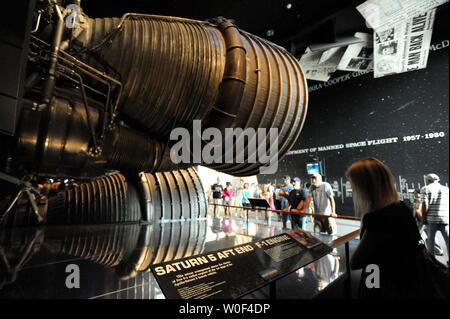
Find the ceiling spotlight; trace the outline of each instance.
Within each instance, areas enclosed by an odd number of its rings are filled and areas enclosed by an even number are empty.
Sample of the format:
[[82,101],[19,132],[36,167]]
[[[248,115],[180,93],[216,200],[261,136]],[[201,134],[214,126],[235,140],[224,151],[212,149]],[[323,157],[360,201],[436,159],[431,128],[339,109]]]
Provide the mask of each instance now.
[[291,9],[292,8],[292,4],[290,3],[289,2],[286,6],[287,9]]
[[269,29],[269,31],[268,29],[266,33],[267,35],[268,36],[273,36],[274,34],[274,30],[273,29]]

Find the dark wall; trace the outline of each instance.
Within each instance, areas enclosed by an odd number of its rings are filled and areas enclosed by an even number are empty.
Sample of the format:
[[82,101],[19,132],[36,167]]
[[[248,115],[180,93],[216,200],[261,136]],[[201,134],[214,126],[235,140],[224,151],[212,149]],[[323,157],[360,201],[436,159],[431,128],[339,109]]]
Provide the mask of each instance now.
[[[307,180],[306,163],[315,157],[323,162],[327,181],[335,184],[338,210],[347,215],[352,215],[351,192],[345,186],[345,171],[352,162],[365,157],[376,157],[385,163],[392,171],[397,183],[397,189],[403,193],[402,198],[407,199],[413,189],[424,185],[423,175],[432,172],[439,175],[443,184],[448,183],[449,157],[449,113],[449,99],[448,95],[449,77],[449,47],[439,49],[431,51],[426,69],[374,79],[372,73],[361,75],[350,73],[336,73],[332,78],[337,79],[334,84],[331,79],[327,84],[310,81],[310,89],[308,114],[301,134],[291,151],[301,151],[307,153],[287,155],[279,163],[278,172],[274,175],[258,175],[260,183],[269,180],[280,182],[283,175],[297,176]],[[368,145],[370,141],[395,137],[389,144]],[[341,149],[314,151],[310,149],[340,144]],[[366,146],[348,148],[346,143],[366,142]],[[431,44],[448,43],[440,39],[434,38]],[[426,138],[429,133],[441,133],[438,137]],[[418,140],[406,137],[420,135]]]

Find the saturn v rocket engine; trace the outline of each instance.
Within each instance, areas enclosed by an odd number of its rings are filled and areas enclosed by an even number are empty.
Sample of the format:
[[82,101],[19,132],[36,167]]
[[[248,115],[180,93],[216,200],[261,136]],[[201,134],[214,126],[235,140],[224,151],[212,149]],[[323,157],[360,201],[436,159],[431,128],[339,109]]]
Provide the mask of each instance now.
[[[128,13],[119,18],[90,18],[82,12],[79,1],[46,1],[26,1],[28,15],[22,48],[23,60],[9,68],[17,68],[24,75],[14,99],[8,105],[3,100],[0,86],[0,161],[0,175],[4,185],[14,183],[19,194],[3,191],[4,203],[0,202],[5,224],[27,224],[31,217],[24,213],[21,218],[13,217],[13,212],[30,212],[48,223],[99,223],[143,220],[148,221],[193,218],[206,215],[206,198],[193,164],[174,164],[169,154],[173,143],[169,137],[172,130],[181,127],[193,132],[193,120],[202,120],[202,128],[215,127],[222,132],[227,128],[266,128],[266,136],[253,137],[269,145],[269,128],[278,128],[278,160],[286,154],[298,138],[306,115],[307,103],[306,81],[298,62],[283,48],[239,29],[231,21],[221,17],[204,21],[144,14]],[[43,209],[36,204],[40,195],[30,181],[33,176],[77,179],[77,185],[48,198]],[[237,176],[255,175],[263,164],[255,161],[221,160],[202,164],[219,171]],[[235,148],[234,159],[242,152],[250,156],[250,140],[238,136],[233,142],[234,147],[243,139],[243,149]],[[1,72],[1,82],[7,82],[9,72]],[[209,143],[202,139],[202,146]]]

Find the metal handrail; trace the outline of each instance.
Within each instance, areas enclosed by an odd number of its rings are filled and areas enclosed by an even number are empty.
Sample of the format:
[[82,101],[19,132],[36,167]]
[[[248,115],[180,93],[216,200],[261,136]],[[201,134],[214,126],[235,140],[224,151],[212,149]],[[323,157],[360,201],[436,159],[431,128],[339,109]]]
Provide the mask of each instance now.
[[228,207],[232,208],[236,208],[255,211],[257,212],[262,210],[264,212],[273,212],[287,214],[293,214],[305,216],[320,217],[329,217],[339,219],[355,220],[360,221],[361,219],[360,217],[348,216],[338,216],[340,215],[335,216],[320,214],[313,213],[309,213],[293,212],[291,211],[287,212],[283,210],[277,210],[262,208],[264,207],[258,208],[238,206],[237,206],[218,204],[210,204],[210,203],[207,205],[211,206]]
[[354,231],[338,238],[333,241],[329,244],[332,248],[337,248],[337,247],[347,243],[352,240],[359,236],[360,232],[360,230],[358,229]]

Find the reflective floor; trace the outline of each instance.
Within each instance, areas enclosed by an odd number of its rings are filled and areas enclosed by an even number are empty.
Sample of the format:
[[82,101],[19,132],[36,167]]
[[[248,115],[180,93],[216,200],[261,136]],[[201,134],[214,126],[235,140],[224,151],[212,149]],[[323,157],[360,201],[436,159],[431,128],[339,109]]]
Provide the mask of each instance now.
[[[231,220],[210,216],[206,219],[148,225],[131,224],[119,225],[75,226],[52,226],[25,228],[3,229],[0,233],[0,298],[105,298],[162,299],[164,296],[150,270],[150,265],[161,262],[232,247],[252,241],[277,235],[290,230],[281,228],[281,223],[277,222],[277,216],[272,216],[273,221],[268,223],[251,215],[248,222],[236,214]],[[277,281],[277,298],[311,298],[346,271],[344,246],[336,248],[332,253]],[[80,288],[67,288],[66,281],[72,271],[65,272],[70,264],[78,266],[80,273]],[[268,298],[268,289],[262,289],[246,296],[245,298]],[[321,234],[313,234],[326,244],[338,237]],[[350,244],[350,252],[357,246],[358,240],[353,240]]]

